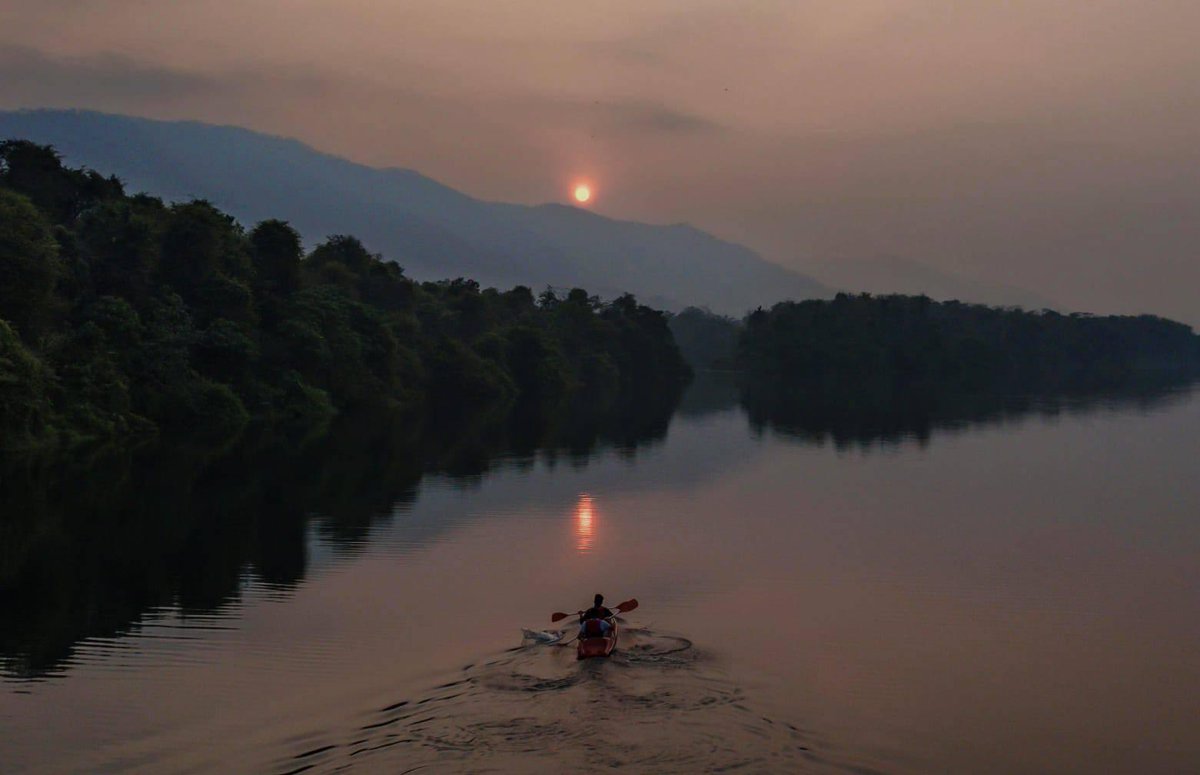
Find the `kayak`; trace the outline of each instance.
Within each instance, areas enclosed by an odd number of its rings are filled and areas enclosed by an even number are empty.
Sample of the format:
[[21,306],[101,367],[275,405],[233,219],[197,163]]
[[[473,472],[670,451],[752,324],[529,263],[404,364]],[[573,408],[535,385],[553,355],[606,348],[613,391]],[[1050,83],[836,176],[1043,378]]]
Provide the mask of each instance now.
[[581,660],[589,658],[608,657],[615,648],[618,638],[618,629],[615,619],[607,619],[612,628],[606,636],[598,637],[580,637],[577,642],[577,659]]

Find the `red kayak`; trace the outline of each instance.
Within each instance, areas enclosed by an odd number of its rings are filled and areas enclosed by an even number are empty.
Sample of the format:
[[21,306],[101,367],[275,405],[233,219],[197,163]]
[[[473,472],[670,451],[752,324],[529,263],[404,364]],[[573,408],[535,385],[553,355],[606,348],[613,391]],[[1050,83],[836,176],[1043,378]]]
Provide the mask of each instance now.
[[[618,638],[617,625],[615,614],[620,614],[635,610],[640,603],[634,598],[618,604],[614,609],[605,611],[612,615],[602,620],[590,619],[582,621],[580,625],[581,629],[577,644],[577,659],[607,657],[614,651]],[[582,617],[588,612],[578,611],[573,614],[562,612],[552,613],[551,622],[557,622],[572,616]],[[600,606],[603,601],[602,595],[596,595],[596,606]],[[609,625],[607,632],[601,627],[602,621]]]
[[[611,618],[606,620],[612,627],[606,635],[581,634],[577,643],[577,659],[581,660],[589,658],[608,657],[615,648],[618,638],[618,630],[616,620]],[[598,620],[590,620],[597,624]],[[592,622],[584,622],[585,626]]]

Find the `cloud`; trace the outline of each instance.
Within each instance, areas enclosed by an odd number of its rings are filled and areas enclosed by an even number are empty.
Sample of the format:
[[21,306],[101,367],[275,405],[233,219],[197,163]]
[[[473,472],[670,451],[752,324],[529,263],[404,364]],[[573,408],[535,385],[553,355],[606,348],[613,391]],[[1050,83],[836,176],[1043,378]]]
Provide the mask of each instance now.
[[657,136],[670,136],[674,137],[712,135],[731,131],[730,127],[706,117],[659,102],[625,98],[611,99],[602,98],[590,99],[561,98],[541,95],[526,95],[509,98],[494,98],[490,101],[515,118],[535,116],[544,123],[596,134],[650,138]]
[[667,134],[686,135],[724,131],[725,127],[718,123],[697,115],[670,108],[666,105],[633,101],[625,101],[606,105],[602,103],[607,117],[614,125],[633,131],[647,131]]
[[123,101],[150,98],[188,99],[220,89],[223,85],[209,76],[141,62],[116,54],[62,57],[21,46],[0,44],[0,71],[5,74],[0,84],[0,98],[7,102],[43,104],[47,99],[56,102],[92,103],[113,100]]
[[666,222],[689,220],[790,265],[831,256],[907,255],[944,270],[1042,290],[1073,309],[1162,312],[1196,320],[1200,195],[1200,102],[1194,97],[1200,54],[1193,41],[1200,4],[1185,1],[1065,0],[1054,3],[948,3],[943,0],[753,0],[685,0],[609,5],[451,0],[422,4],[351,0],[243,0],[239,3],[124,0],[0,0],[0,107],[79,107],[169,119],[203,119],[287,135],[364,163],[412,167],[480,197],[535,203],[558,197],[573,175],[596,179],[605,214]]

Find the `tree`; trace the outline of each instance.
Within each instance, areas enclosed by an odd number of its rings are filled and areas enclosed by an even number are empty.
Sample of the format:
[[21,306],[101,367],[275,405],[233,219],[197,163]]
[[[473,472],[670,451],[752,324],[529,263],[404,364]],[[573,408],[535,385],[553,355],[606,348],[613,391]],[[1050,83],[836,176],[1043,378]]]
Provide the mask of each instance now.
[[160,272],[163,279],[192,307],[196,321],[203,326],[218,318],[225,318],[249,326],[254,317],[250,285],[253,277],[253,271],[242,229],[232,218],[205,201],[198,201],[172,206],[163,238]]
[[0,141],[0,184],[29,197],[37,207],[47,215],[53,224],[70,224],[87,208],[96,202],[123,197],[123,185],[114,177],[105,178],[92,170],[65,168],[58,153],[50,146],[44,146],[21,140]]
[[252,249],[252,258],[256,274],[256,291],[265,296],[286,296],[292,294],[300,287],[302,250],[300,235],[284,220],[267,220],[258,224],[250,234]]
[[49,375],[43,364],[26,348],[9,325],[0,319],[0,436],[5,447],[23,446],[35,443],[45,438],[52,411],[49,398]]
[[345,267],[357,276],[366,272],[374,260],[378,260],[377,256],[369,252],[358,238],[347,235],[332,235],[323,243],[313,250],[308,260],[316,267],[329,263],[336,263]]
[[138,307],[143,307],[152,290],[161,246],[165,209],[160,200],[140,195],[126,200],[113,200],[93,207],[81,217],[76,233],[76,246],[85,276],[83,281],[90,284],[97,294],[125,297]]
[[593,409],[644,390],[674,395],[687,373],[662,315],[626,296],[608,305],[577,287],[561,299],[549,290],[536,300],[528,286],[502,292],[466,278],[417,284],[350,235],[333,235],[303,259],[300,236],[283,220],[262,221],[248,235],[235,220],[204,200],[167,206],[151,196],[125,196],[118,182],[85,170],[66,169],[52,148],[17,142],[0,144],[0,320],[0,413],[1,447],[49,437],[68,443],[155,430],[226,437],[250,420],[324,422],[338,409],[425,405],[490,413],[520,398],[523,411],[559,405],[573,392],[584,391]]
[[0,318],[10,321],[27,341],[32,341],[49,314],[56,282],[62,271],[57,244],[45,219],[26,197],[0,188]]

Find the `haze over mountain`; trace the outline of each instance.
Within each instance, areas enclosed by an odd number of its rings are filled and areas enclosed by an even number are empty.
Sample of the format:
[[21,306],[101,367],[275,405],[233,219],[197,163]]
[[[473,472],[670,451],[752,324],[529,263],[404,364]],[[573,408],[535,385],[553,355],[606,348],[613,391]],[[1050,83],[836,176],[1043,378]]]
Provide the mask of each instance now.
[[853,292],[886,293],[898,293],[910,295],[926,295],[936,300],[958,300],[997,306],[1018,306],[1031,310],[1058,309],[1059,305],[1046,297],[1021,287],[986,282],[977,278],[937,268],[913,259],[899,256],[881,256],[872,258],[853,258],[823,261],[809,266],[811,273],[823,282],[837,289]]
[[236,128],[192,122],[167,122],[84,111],[21,111],[0,113],[0,138],[23,138],[55,146],[68,162],[120,177],[131,191],[142,191],[171,200],[207,199],[248,225],[270,217],[289,220],[310,244],[335,233],[355,234],[371,249],[400,264],[417,280],[463,276],[501,287],[523,284],[535,288],[580,286],[605,297],[629,291],[646,301],[673,308],[696,304],[731,315],[784,299],[830,295],[829,289],[807,276],[770,263],[746,247],[721,240],[685,224],[663,226],[611,219],[582,209],[554,204],[528,206],[481,201],[408,169],[375,169],[319,152],[299,142]]

